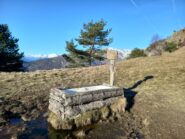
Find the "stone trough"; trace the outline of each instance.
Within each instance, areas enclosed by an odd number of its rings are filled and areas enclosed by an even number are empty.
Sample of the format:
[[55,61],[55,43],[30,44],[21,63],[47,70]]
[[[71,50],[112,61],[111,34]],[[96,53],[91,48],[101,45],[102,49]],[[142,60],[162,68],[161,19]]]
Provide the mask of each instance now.
[[97,85],[99,86],[84,87],[80,88],[66,89],[64,90],[60,88],[55,88],[51,89],[49,101],[49,113],[48,122],[56,129],[70,129],[77,128],[89,125],[97,122],[100,120],[107,120],[109,117],[117,115],[123,113],[125,109],[125,99],[123,95],[123,89],[118,87],[106,85]]

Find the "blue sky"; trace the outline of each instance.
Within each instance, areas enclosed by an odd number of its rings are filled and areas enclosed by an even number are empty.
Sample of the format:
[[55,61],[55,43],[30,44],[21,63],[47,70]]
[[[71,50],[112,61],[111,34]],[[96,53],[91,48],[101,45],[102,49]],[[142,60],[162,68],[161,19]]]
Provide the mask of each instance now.
[[185,25],[185,0],[0,0],[0,24],[8,24],[13,36],[19,38],[19,43],[20,51],[25,53],[25,55],[32,54],[47,54],[54,53],[58,54],[65,53],[65,41],[70,40],[79,36],[83,23],[86,23],[91,20],[96,21],[102,19],[102,18],[108,22],[107,28],[112,28],[112,31],[110,35],[114,40],[110,46],[121,49],[145,48],[150,44],[152,36],[158,34],[162,39],[173,33],[174,30],[182,29]]

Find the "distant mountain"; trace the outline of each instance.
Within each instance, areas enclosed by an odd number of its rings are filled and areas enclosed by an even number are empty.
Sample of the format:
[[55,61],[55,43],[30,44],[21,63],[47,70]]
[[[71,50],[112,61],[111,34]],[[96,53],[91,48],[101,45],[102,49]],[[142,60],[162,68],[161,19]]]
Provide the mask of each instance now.
[[51,58],[44,58],[42,57],[41,59],[34,61],[28,62],[24,62],[24,65],[25,71],[30,71],[43,70],[47,70],[56,69],[65,68],[68,64],[68,63],[64,58],[62,55],[59,56]]
[[49,58],[53,58],[58,56],[60,55],[54,54],[47,54],[49,55],[43,54],[37,54],[35,55],[27,55],[23,57],[23,61],[28,62],[36,61],[39,60]]
[[109,50],[114,50],[118,52],[118,58],[119,60],[123,60],[127,58],[131,52],[131,50],[127,49],[119,49],[111,47],[106,48]]
[[[49,55],[28,55],[24,57],[23,62],[24,60],[24,65],[25,71],[29,71],[44,70],[58,69],[67,67],[69,64],[62,55],[51,54]],[[130,52],[130,50],[118,49],[110,47],[106,49],[118,51],[118,58],[119,60],[123,60],[127,58]],[[106,64],[108,62],[104,61],[94,61],[92,64],[93,66]]]

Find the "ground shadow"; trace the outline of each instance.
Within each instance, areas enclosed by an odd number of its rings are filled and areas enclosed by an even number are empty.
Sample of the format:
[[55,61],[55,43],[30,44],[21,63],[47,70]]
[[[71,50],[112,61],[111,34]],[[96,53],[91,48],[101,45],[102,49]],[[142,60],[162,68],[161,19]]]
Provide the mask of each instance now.
[[146,81],[154,78],[154,76],[147,76],[142,80],[140,80],[133,85],[132,87],[128,88],[123,88],[124,92],[124,95],[126,99],[127,103],[126,107],[126,111],[129,111],[130,113],[130,109],[134,106],[134,102],[135,104],[134,98],[137,94],[137,92],[132,90],[136,88],[144,82],[146,82]]

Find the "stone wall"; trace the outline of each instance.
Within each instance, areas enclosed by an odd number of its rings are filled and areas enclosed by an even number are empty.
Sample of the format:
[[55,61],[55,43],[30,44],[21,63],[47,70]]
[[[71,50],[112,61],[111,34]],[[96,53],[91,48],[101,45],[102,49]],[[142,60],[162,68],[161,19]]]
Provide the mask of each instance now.
[[125,109],[125,99],[123,95],[123,90],[122,88],[114,87],[106,85],[102,85],[100,86],[99,86],[80,88],[63,90],[59,88],[57,88],[51,89],[50,97],[49,102],[49,116],[48,120],[52,126],[56,129],[69,129],[76,128],[88,125],[99,121],[100,120],[104,120],[111,116],[116,115],[119,113],[123,113]]

